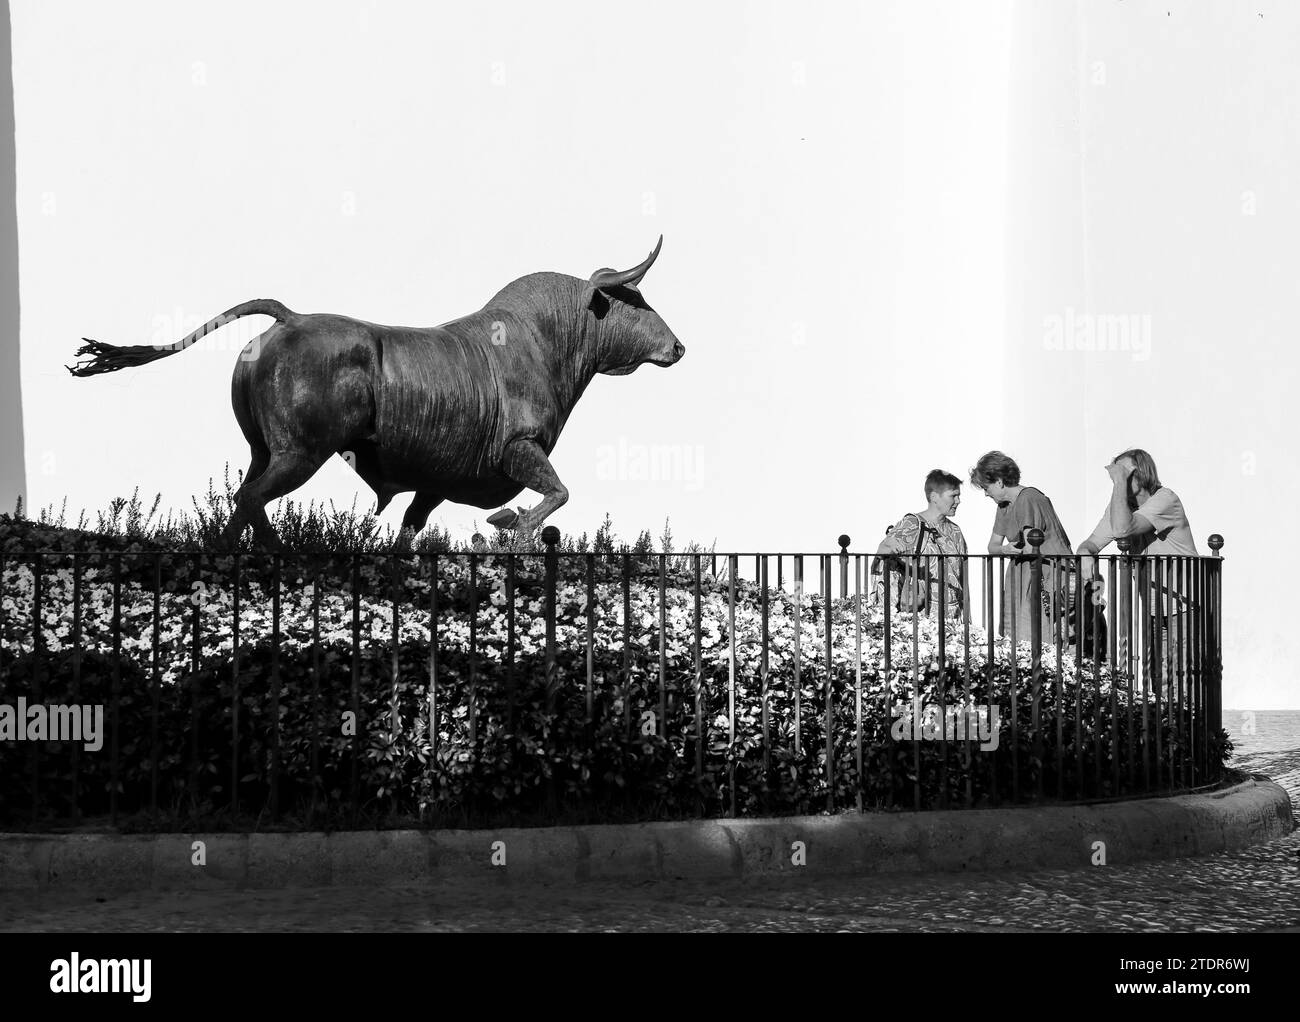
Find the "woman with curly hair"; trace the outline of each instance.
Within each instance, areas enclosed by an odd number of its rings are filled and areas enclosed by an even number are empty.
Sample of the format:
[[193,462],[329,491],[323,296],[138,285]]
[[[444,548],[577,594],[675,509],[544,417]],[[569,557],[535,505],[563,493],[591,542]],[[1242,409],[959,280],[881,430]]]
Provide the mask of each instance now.
[[[1004,635],[1014,635],[1017,643],[1031,640],[1034,617],[1040,621],[1042,641],[1049,641],[1053,633],[1053,624],[1063,620],[1068,611],[1068,573],[1072,548],[1067,534],[1049,498],[1035,487],[1022,485],[1020,470],[1014,459],[999,451],[991,451],[982,456],[970,472],[971,483],[997,504],[998,508],[988,546],[989,554],[1011,557],[1004,577],[1001,628]],[[1027,540],[1027,533],[1035,528],[1042,531],[1045,540],[1040,548],[1044,558],[1041,591],[1036,590],[1033,575],[1034,550]],[[1057,579],[1057,599],[1052,601],[1053,577]],[[1052,616],[1053,603],[1057,612],[1056,618]]]

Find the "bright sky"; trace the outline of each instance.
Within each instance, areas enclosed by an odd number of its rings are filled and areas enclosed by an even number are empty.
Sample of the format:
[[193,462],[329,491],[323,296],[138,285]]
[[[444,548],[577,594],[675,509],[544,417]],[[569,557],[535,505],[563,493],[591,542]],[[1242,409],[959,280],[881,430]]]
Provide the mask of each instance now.
[[[580,275],[639,262],[663,233],[664,251],[642,288],[688,349],[678,366],[596,380],[577,406],[552,459],[572,499],[551,521],[569,533],[594,532],[607,510],[624,539],[670,520],[675,536],[739,550],[826,550],[846,531],[857,549],[874,548],[887,525],[923,505],[922,478],[934,466],[962,476],[985,449],[1007,449],[1051,497],[1076,544],[1105,507],[1103,463],[1125,446],[1148,446],[1188,507],[1198,544],[1213,530],[1228,536],[1229,705],[1295,706],[1294,588],[1274,576],[1276,546],[1252,508],[1287,514],[1297,501],[1284,368],[1294,369],[1290,295],[1296,275],[1296,32],[1300,11],[1265,2],[1266,27],[1207,2],[1083,6],[992,3],[663,2],[652,7],[587,3],[228,2],[213,9],[148,0],[118,4],[13,0],[27,474],[31,503],[96,508],[136,487],[182,509],[226,464],[245,469],[248,451],[229,408],[229,378],[239,347],[269,321],[253,318],[146,368],[76,381],[63,368],[84,336],[121,344],[170,342],[231,305],[255,297],[392,324],[437,324],[477,309],[510,279],[544,268]],[[1050,351],[1045,323],[1068,311],[1149,316],[1150,355]],[[293,498],[374,501],[338,458]],[[957,520],[977,551],[988,538],[993,505],[968,487]],[[443,505],[433,517],[465,536],[491,512]],[[409,498],[398,498],[383,518],[396,525]]]

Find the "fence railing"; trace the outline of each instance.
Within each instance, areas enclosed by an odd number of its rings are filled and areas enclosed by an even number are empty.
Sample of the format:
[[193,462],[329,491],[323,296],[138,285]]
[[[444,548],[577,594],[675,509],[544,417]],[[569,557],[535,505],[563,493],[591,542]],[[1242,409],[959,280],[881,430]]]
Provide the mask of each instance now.
[[548,527],[544,552],[344,556],[146,552],[6,553],[0,560],[0,714],[10,706],[11,733],[0,724],[0,819],[8,826],[55,826],[91,820],[163,828],[212,819],[342,825],[383,815],[437,825],[760,814],[900,808],[919,809],[1132,797],[1214,784],[1221,778],[1221,537],[1209,538],[1213,556],[1042,556],[1037,535],[1025,555],[879,557],[853,552],[798,554],[561,554]]

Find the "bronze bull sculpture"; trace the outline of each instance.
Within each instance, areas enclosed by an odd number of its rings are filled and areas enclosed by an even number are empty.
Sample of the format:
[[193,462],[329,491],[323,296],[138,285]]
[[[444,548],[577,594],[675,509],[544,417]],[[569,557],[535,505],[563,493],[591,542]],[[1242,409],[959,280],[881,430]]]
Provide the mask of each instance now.
[[596,374],[626,375],[645,363],[668,367],[681,359],[685,349],[637,288],[661,250],[662,237],[646,261],[628,271],[598,270],[587,280],[552,272],[529,274],[505,286],[480,311],[431,329],[384,326],[336,315],[294,313],[276,300],[258,299],[235,306],[174,345],[115,346],[87,339],[77,356],[91,356],[68,369],[75,376],[90,376],[148,363],[181,351],[217,328],[245,315],[269,315],[276,323],[245,346],[232,377],[232,408],[251,449],[251,461],[223,538],[232,546],[251,523],[256,541],[273,550],[281,547],[264,507],[307,482],[332,454],[343,454],[378,497],[377,514],[400,492],[416,493],[402,520],[399,544],[408,543],[444,499],[485,509],[504,504],[528,487],[544,497],[533,509],[502,509],[487,522],[530,536],[569,496],[548,459],[575,404]]

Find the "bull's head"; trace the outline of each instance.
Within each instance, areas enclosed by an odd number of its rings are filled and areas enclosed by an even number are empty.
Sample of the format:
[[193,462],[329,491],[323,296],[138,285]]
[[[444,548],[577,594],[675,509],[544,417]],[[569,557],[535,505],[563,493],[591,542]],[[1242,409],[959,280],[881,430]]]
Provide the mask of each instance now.
[[587,310],[598,322],[599,351],[597,372],[609,375],[627,375],[646,362],[661,366],[670,366],[680,360],[685,350],[659,314],[648,305],[637,286],[656,259],[662,246],[662,235],[646,261],[631,269],[622,271],[604,268],[593,273],[582,297]]

